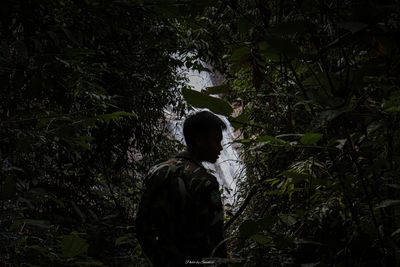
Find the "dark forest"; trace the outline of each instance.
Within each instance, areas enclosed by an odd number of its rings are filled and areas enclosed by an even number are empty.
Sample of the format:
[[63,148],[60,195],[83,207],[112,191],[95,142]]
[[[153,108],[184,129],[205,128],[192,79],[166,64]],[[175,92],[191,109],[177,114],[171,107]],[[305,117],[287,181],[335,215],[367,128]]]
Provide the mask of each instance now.
[[[295,266],[312,267],[335,266],[400,266],[400,1],[396,0],[202,0],[6,0],[0,2],[0,266],[151,266],[136,238],[135,220],[146,174],[151,166],[181,151],[184,145],[173,137],[167,128],[170,115],[182,120],[193,108],[207,109],[228,119],[238,137],[232,142],[237,148],[246,173],[238,185],[236,207],[226,207],[224,222],[229,266]],[[189,79],[181,69],[218,74],[219,82],[196,91],[188,83]]]

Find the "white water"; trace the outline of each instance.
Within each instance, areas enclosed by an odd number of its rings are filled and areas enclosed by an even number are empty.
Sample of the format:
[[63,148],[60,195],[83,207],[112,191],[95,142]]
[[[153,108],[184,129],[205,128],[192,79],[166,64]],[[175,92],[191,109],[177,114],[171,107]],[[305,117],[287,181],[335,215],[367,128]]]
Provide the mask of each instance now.
[[[227,118],[223,116],[216,114],[218,116],[224,121],[228,128],[223,133],[223,139],[222,141],[223,149],[219,158],[215,164],[207,163],[202,164],[215,175],[223,190],[223,195],[222,195],[225,205],[233,207],[235,209],[237,202],[237,187],[238,181],[244,178],[244,166],[240,158],[236,148],[231,142],[235,139],[234,130]],[[189,85],[195,90],[199,91],[213,85],[210,74],[207,72],[198,72],[189,70],[191,71],[187,71],[189,80]],[[184,141],[182,128],[183,120],[170,119],[170,129],[174,137],[182,143],[184,144]],[[196,112],[202,109],[195,109]]]

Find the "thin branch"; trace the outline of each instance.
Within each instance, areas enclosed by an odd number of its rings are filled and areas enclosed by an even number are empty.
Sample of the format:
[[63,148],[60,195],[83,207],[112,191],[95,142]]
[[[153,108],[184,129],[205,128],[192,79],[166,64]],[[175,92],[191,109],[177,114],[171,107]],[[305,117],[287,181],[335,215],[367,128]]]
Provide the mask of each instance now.
[[253,185],[243,203],[239,209],[229,220],[224,226],[224,229],[228,229],[233,223],[243,212],[246,208],[250,201],[256,193],[257,191],[257,185]]

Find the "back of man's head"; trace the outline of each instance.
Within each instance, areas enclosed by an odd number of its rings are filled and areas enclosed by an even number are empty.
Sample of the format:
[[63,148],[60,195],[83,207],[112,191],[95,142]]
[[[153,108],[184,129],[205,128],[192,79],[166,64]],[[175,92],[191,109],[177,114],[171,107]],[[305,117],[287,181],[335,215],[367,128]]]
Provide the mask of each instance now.
[[219,117],[212,113],[208,111],[201,111],[193,114],[188,117],[185,121],[183,127],[183,132],[186,144],[189,148],[193,148],[195,138],[200,135],[208,135],[214,131],[222,131],[226,129],[226,125]]

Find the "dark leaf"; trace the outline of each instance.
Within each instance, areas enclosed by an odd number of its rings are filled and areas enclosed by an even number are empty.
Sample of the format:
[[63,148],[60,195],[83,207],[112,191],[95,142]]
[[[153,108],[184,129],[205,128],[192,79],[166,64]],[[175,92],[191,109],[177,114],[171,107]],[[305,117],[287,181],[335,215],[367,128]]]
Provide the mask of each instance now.
[[250,48],[247,46],[237,47],[232,53],[231,58],[231,60],[234,62],[247,60],[250,56]]
[[338,27],[344,29],[351,31],[353,34],[357,32],[366,28],[367,26],[368,25],[360,22],[349,21],[347,22],[340,22],[338,23]]
[[251,220],[246,220],[241,224],[239,228],[240,236],[244,239],[246,239],[255,234],[258,233],[259,229],[258,230],[258,225],[255,221]]
[[194,107],[201,108],[207,108],[211,110],[212,112],[223,115],[228,116],[233,112],[233,110],[229,103],[223,100],[218,98],[212,97],[206,94],[198,92],[194,90],[183,88],[182,93],[184,98],[188,103]]
[[300,138],[300,142],[305,145],[312,145],[317,143],[323,136],[322,134],[318,133],[307,133]]
[[64,236],[64,237],[61,242],[61,246],[62,256],[66,258],[72,258],[84,253],[86,253],[89,246],[85,239],[80,238],[76,232],[72,232],[70,235]]
[[378,209],[385,208],[392,206],[396,206],[400,205],[400,200],[393,200],[389,199],[391,200],[385,200],[383,201],[374,208]]
[[250,235],[250,240],[251,239],[258,243],[258,244],[265,245],[272,243],[273,239],[271,237],[261,234],[255,234],[251,236]]
[[210,94],[217,94],[228,93],[230,89],[229,85],[225,84],[222,85],[210,87],[207,87],[204,91],[205,93]]

